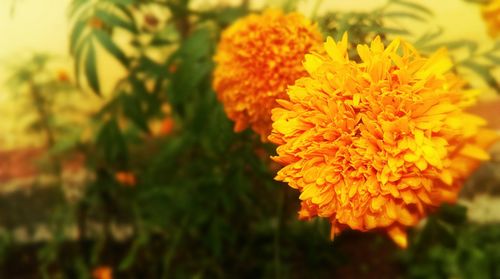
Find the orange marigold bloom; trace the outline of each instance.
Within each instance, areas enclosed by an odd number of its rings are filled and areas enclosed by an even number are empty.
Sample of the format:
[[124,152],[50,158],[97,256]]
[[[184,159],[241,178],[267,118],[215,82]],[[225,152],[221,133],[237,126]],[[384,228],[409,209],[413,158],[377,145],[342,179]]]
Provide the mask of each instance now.
[[125,186],[132,187],[134,187],[137,183],[136,177],[135,176],[132,172],[126,171],[120,171],[116,173],[115,176],[116,181]]
[[112,273],[112,268],[111,268],[108,266],[101,266],[96,268],[95,268],[92,273],[92,277],[95,279],[111,279],[113,278]]
[[500,0],[491,0],[490,2],[482,7],[482,15],[487,25],[489,34],[492,38],[496,38],[500,33]]
[[304,64],[309,76],[300,79],[288,89],[289,100],[278,100],[281,106],[272,110],[273,130],[269,139],[278,145],[277,154],[273,159],[284,166],[277,174],[276,179],[287,183],[300,191],[301,208],[299,218],[306,219],[318,216],[328,218],[332,226],[332,236],[346,228],[364,231],[382,228],[401,247],[407,247],[405,227],[416,225],[429,211],[445,202],[454,202],[464,180],[482,160],[488,159],[489,155],[484,149],[497,139],[496,132],[483,128],[485,120],[462,110],[474,102],[476,92],[464,89],[464,82],[450,71],[452,64],[444,48],[427,58],[422,56],[407,42],[395,40],[385,48],[378,36],[370,45],[358,45],[357,49],[361,62],[349,60],[347,34],[337,43],[329,37],[324,45],[325,54],[307,54]]
[[317,27],[299,13],[284,14],[277,10],[267,10],[262,15],[253,14],[239,20],[222,33],[222,37],[218,45],[217,52],[214,58],[217,64],[214,74],[213,86],[219,99],[224,105],[225,111],[229,118],[235,122],[234,131],[239,132],[250,126],[265,141],[271,130],[271,109],[276,107],[276,98],[286,99],[286,87],[292,84],[298,78],[305,76],[306,72],[302,64],[303,56],[314,48],[320,46],[323,39]]

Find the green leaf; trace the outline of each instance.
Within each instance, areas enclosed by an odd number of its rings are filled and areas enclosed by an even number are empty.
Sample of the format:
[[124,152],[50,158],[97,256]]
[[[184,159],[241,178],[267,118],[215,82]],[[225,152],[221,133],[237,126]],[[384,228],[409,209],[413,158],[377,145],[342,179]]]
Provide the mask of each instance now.
[[494,55],[490,53],[489,53],[485,55],[485,58],[492,62],[493,64],[500,65],[500,57]]
[[118,16],[103,10],[97,10],[95,14],[96,16],[109,26],[112,27],[120,27],[132,33],[137,33],[137,29],[133,22],[132,23]]
[[80,143],[81,129],[82,128],[76,127],[70,134],[66,135],[56,142],[54,146],[53,145],[49,151],[52,154],[60,154],[64,152],[68,151],[72,149]]
[[177,42],[179,38],[179,35],[177,29],[172,25],[170,24],[166,26],[161,30],[155,34],[151,42],[150,43],[151,46],[164,46]]
[[135,95],[131,95],[123,94],[121,98],[123,103],[124,114],[135,124],[144,131],[148,133],[149,129],[146,121],[145,116],[141,108],[141,100]]
[[80,20],[79,20],[74,24],[70,37],[70,51],[73,55],[75,50],[75,49],[78,44],[79,41],[81,41],[81,36],[87,24],[86,21]]
[[135,25],[135,21],[134,17],[132,13],[127,7],[127,6],[120,5],[116,5],[115,8],[121,12],[125,17],[127,17],[130,22]]
[[97,136],[96,142],[96,146],[103,156],[106,162],[109,164],[115,165],[115,167],[122,168],[127,164],[128,158],[128,152],[126,143],[115,118],[114,118],[104,123],[101,128]]
[[392,0],[392,4],[393,3],[410,8],[421,12],[431,16],[433,15],[433,12],[431,10],[424,6],[413,2],[402,0]]
[[467,219],[467,208],[464,206],[456,204],[455,205],[447,204],[443,204],[439,209],[439,217],[446,221],[446,222],[454,224],[463,224]]
[[138,237],[135,238],[130,249],[125,258],[121,261],[119,265],[118,270],[123,271],[128,269],[134,262],[136,258],[136,256],[140,248],[144,246],[148,242],[149,238],[147,234],[143,232],[141,232]]
[[244,15],[245,15],[246,11],[243,7],[230,7],[222,10],[217,18],[217,20],[221,23],[225,25],[229,24],[233,22]]
[[77,47],[74,54],[73,53],[74,59],[74,68],[77,84],[80,84],[80,70],[82,66],[82,62],[84,57],[85,50],[88,48],[88,44],[91,43],[90,37],[86,37]]
[[478,63],[468,60],[464,62],[460,65],[468,68],[473,71],[481,77],[487,84],[493,88],[498,91],[500,90],[500,87],[497,81],[494,76],[493,76],[489,67],[484,65],[478,64]]
[[194,60],[204,56],[206,56],[210,53],[211,49],[211,41],[210,30],[206,28],[201,28],[192,33],[186,40],[180,48],[180,53],[187,58]]
[[[75,17],[81,10],[85,11],[89,9],[90,6],[87,0],[73,0],[70,5],[69,8],[69,14],[71,17]],[[86,6],[87,6],[85,9],[83,8]]]
[[123,51],[117,46],[109,36],[108,34],[101,30],[94,30],[94,32],[93,33],[102,46],[120,62],[123,66],[127,67],[129,63],[129,61],[127,57]]
[[85,63],[85,74],[87,78],[87,80],[91,88],[99,95],[101,94],[101,90],[97,71],[97,67],[96,54],[95,47],[91,41],[89,41],[89,46]]
[[364,26],[363,29],[368,32],[373,32],[377,34],[384,34],[403,35],[408,35],[411,33],[407,31],[407,30],[395,28],[386,27],[378,26]]
[[472,41],[466,40],[455,40],[457,41],[448,42],[444,43],[445,46],[450,49],[455,49],[465,47],[469,50],[469,53],[472,53],[476,51],[478,47],[477,43]]
[[162,64],[160,64],[151,59],[146,56],[141,56],[139,59],[139,64],[137,67],[137,71],[139,71],[144,73],[148,76],[157,78],[158,77],[164,77],[167,72],[167,67]]

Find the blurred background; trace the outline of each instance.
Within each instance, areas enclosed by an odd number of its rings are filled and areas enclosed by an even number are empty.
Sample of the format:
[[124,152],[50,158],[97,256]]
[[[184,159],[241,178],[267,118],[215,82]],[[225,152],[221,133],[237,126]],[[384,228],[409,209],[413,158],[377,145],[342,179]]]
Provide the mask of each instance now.
[[[400,36],[413,43],[425,54],[445,45],[457,66],[455,70],[473,87],[480,91],[479,103],[470,110],[488,119],[490,127],[500,131],[499,109],[500,42],[491,31],[490,21],[484,14],[485,7],[495,1],[431,0],[278,1],[116,0],[4,0],[0,5],[0,278],[332,278],[500,278],[500,145],[491,147],[492,160],[482,165],[465,185],[458,204],[444,206],[410,233],[410,249],[400,250],[381,234],[348,232],[330,242],[328,224],[322,220],[303,222],[296,220],[297,196],[292,189],[273,180],[276,167],[268,157],[274,153],[272,144],[264,144],[250,131],[235,135],[211,87],[212,57],[221,31],[240,16],[269,7],[300,12],[317,22],[325,34],[336,38],[345,31],[361,43],[379,34],[386,40]],[[500,22],[498,10],[492,17]]]

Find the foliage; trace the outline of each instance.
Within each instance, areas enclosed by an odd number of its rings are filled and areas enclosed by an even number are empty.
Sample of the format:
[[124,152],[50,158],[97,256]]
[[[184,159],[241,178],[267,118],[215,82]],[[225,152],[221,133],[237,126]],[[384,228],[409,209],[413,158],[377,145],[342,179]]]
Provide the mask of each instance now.
[[493,224],[479,225],[466,222],[466,209],[459,206],[443,206],[437,214],[428,218],[426,226],[414,236],[411,248],[400,253],[402,263],[406,265],[409,278],[498,278],[500,274],[498,263],[500,259],[500,226]]

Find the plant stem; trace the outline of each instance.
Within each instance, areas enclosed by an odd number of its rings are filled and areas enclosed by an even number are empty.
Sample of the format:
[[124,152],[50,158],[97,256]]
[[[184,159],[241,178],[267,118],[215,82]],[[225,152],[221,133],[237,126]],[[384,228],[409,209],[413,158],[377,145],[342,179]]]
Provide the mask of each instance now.
[[[45,102],[39,90],[34,81],[31,78],[29,81],[29,90],[32,97],[34,105],[41,123],[42,129],[45,134],[46,138],[46,146],[49,150],[53,148],[55,144],[55,137],[49,123],[49,114],[44,106]],[[59,163],[57,159],[53,155],[49,155],[50,159],[53,168],[59,179],[61,176],[61,168]]]
[[281,237],[284,226],[284,214],[286,203],[285,204],[287,190],[286,187],[281,187],[281,190],[279,194],[278,202],[277,215],[277,219],[278,223],[275,231],[274,248],[274,256],[275,274],[275,278],[278,279],[282,278],[281,251]]

